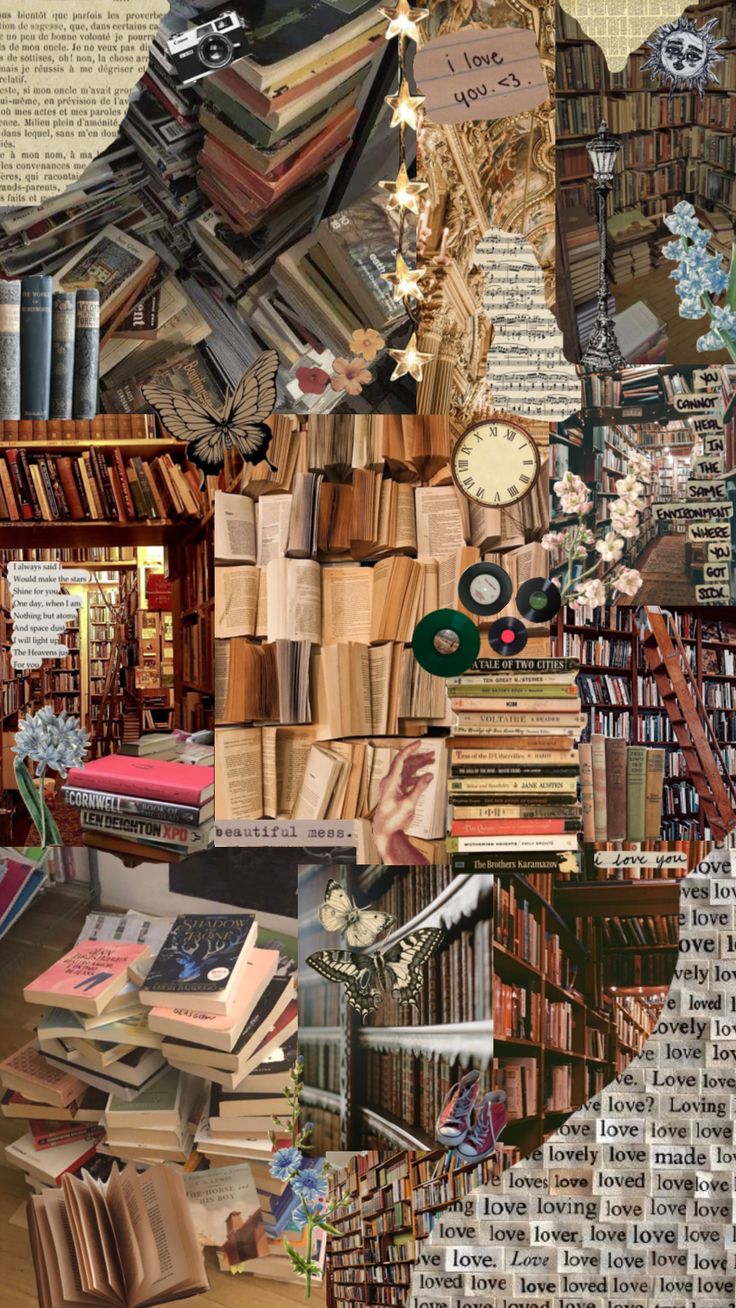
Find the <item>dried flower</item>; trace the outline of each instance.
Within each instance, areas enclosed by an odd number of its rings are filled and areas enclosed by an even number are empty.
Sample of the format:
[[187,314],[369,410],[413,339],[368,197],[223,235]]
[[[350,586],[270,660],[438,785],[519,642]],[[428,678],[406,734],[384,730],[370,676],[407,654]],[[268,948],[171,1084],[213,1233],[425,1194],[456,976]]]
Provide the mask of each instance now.
[[384,338],[373,328],[360,328],[353,331],[350,344],[353,355],[360,355],[368,361],[374,360],[378,352],[385,344]]
[[364,358],[359,356],[349,360],[343,357],[335,358],[333,365],[333,374],[331,380],[332,389],[336,391],[343,391],[349,395],[356,396],[360,394],[364,385],[370,383],[372,379],[370,371],[366,368]]

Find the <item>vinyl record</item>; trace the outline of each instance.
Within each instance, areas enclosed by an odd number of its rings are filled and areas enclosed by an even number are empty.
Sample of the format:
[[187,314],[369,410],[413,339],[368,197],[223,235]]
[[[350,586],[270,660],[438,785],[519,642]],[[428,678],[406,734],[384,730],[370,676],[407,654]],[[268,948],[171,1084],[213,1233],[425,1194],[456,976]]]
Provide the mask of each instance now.
[[477,628],[470,618],[456,610],[444,608],[434,611],[423,618],[416,626],[412,642],[412,648],[417,662],[427,671],[436,676],[447,677],[460,675],[469,668],[478,656],[480,648],[480,636]]
[[561,595],[560,588],[547,578],[537,577],[528,580],[519,586],[515,600],[516,607],[523,618],[530,623],[543,623],[552,619],[561,607]]
[[517,619],[511,617],[498,620],[491,625],[488,634],[488,639],[492,649],[498,654],[507,656],[519,654],[526,646],[528,638],[527,628]]
[[482,616],[490,616],[502,610],[510,601],[513,591],[512,581],[507,572],[500,566],[484,562],[478,562],[465,569],[458,581],[458,596],[464,607],[475,614]]

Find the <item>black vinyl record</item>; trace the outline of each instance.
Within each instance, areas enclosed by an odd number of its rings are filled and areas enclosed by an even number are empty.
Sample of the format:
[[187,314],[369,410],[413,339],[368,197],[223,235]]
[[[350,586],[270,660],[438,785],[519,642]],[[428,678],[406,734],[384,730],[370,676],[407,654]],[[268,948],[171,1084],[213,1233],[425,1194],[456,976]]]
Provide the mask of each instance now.
[[478,656],[480,648],[480,636],[477,628],[470,618],[455,609],[438,609],[424,617],[416,626],[412,642],[412,648],[417,662],[427,671],[436,676],[447,677],[460,675],[469,668]]
[[530,623],[543,623],[551,620],[561,608],[561,595],[560,588],[547,578],[535,577],[524,582],[518,589],[515,601],[516,607],[523,618]]
[[492,563],[478,562],[465,569],[458,581],[458,596],[464,607],[475,614],[482,616],[491,616],[506,607],[512,597],[513,589],[511,578],[503,568]]
[[507,656],[519,654],[526,646],[528,638],[527,628],[516,618],[503,618],[493,623],[488,632],[488,639],[492,649],[498,654]]

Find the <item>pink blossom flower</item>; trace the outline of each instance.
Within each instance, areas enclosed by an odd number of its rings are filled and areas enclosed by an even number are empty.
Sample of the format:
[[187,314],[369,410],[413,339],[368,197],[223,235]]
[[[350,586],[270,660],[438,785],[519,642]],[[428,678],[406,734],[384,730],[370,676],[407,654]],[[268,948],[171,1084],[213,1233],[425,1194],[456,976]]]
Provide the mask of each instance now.
[[643,580],[639,572],[634,569],[621,567],[615,577],[614,582],[615,588],[625,594],[631,597],[637,593],[643,583]]
[[351,338],[351,350],[354,355],[361,355],[368,361],[374,360],[378,352],[385,344],[384,338],[373,328],[360,328],[353,331]]
[[621,558],[625,544],[624,540],[616,536],[615,532],[608,532],[604,538],[596,542],[595,547],[604,562],[616,562]]
[[365,360],[361,357],[354,357],[349,360],[343,357],[339,357],[334,360],[331,382],[332,389],[336,391],[343,391],[349,395],[356,396],[360,394],[363,386],[369,383],[372,379],[371,373],[365,366]]
[[590,579],[579,584],[570,600],[571,605],[577,608],[586,607],[595,608],[604,604],[606,600],[606,588],[604,582],[598,579]]
[[546,550],[551,550],[563,544],[567,533],[560,531],[556,532],[547,532],[542,538],[540,542],[541,546]]
[[554,483],[553,489],[559,500],[564,513],[572,514],[583,517],[592,509],[592,502],[589,498],[588,488],[580,477],[568,470],[561,479]]

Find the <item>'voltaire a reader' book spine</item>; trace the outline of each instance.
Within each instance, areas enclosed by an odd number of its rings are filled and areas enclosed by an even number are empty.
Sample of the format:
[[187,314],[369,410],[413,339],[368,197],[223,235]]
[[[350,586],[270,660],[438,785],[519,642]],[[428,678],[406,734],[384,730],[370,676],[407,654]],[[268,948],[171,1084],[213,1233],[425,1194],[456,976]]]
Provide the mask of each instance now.
[[0,282],[0,419],[16,420],[20,419],[20,320],[21,284],[19,280]]
[[97,401],[99,361],[100,300],[98,291],[94,289],[79,289],[76,293],[76,322],[74,371],[73,419],[90,419],[97,415]]
[[52,298],[51,392],[50,403],[50,418],[68,420],[73,416],[72,404],[73,398],[75,338],[75,292],[55,291]]
[[50,395],[52,306],[52,280],[50,276],[39,274],[26,276],[22,279],[20,325],[21,349],[21,419],[48,419]]

